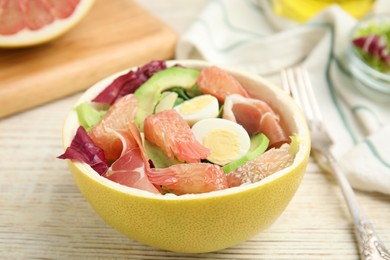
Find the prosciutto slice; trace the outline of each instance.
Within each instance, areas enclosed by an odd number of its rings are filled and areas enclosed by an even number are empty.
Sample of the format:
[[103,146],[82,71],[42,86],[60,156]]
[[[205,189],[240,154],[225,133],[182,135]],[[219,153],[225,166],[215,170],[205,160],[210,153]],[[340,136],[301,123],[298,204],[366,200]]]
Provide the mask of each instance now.
[[[122,152],[120,158],[113,163],[106,174],[103,176],[113,181],[129,187],[135,188],[151,192],[156,194],[160,194],[160,191],[148,180],[148,173],[150,170],[149,161],[143,149],[141,137],[138,129],[133,120],[128,127],[128,131],[114,131],[111,133],[115,134],[122,143]],[[136,146],[133,145],[135,141]]]
[[267,103],[258,99],[247,98],[237,94],[232,94],[227,97],[224,103],[223,118],[229,120],[236,122],[244,127],[250,136],[252,136],[258,133],[263,133],[269,138],[270,142],[269,146],[270,148],[274,147],[279,148],[282,144],[290,142],[290,139],[280,123],[279,115],[275,113]]
[[146,172],[148,171],[148,166],[143,159],[141,148],[137,147],[129,150],[124,153],[118,160],[114,162],[110,169],[104,177],[105,177],[113,181],[126,186],[143,190],[157,194],[161,193],[157,189],[149,180]]

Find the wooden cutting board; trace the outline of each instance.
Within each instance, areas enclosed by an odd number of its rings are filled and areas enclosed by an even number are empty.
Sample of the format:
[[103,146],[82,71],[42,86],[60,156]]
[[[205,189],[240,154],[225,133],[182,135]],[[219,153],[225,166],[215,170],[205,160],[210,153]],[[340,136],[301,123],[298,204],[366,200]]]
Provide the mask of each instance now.
[[0,50],[0,118],[31,108],[86,89],[99,80],[115,72],[134,66],[142,65],[152,60],[171,59],[174,55],[174,50],[178,34],[150,13],[133,1],[129,0],[97,0],[89,13],[76,27],[60,38],[50,43],[36,47],[12,50]]

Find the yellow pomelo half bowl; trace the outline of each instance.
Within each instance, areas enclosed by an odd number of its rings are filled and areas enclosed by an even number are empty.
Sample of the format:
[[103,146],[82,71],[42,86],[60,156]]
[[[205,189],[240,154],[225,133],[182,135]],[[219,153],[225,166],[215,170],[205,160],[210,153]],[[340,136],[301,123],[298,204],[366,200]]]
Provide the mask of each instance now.
[[[291,134],[296,134],[300,140],[299,150],[292,165],[256,183],[224,190],[201,194],[189,194],[180,196],[172,195],[157,195],[144,191],[127,187],[113,182],[101,176],[84,163],[69,161],[69,166],[79,189],[98,214],[109,224],[130,238],[151,246],[171,251],[193,253],[216,251],[232,246],[245,241],[271,225],[282,213],[294,195],[300,184],[305,171],[310,151],[310,138],[305,118],[293,100],[278,87],[258,76],[235,69],[219,66],[233,75],[243,84],[252,97],[260,97],[271,105],[281,116]],[[72,110],[66,120],[63,131],[63,139],[64,147],[68,147],[79,125],[76,113]],[[115,78],[125,72],[121,72],[99,82],[86,91],[76,105],[82,102],[91,100]],[[168,61],[169,66],[179,63],[187,67],[198,68],[212,65],[206,62],[190,60]]]

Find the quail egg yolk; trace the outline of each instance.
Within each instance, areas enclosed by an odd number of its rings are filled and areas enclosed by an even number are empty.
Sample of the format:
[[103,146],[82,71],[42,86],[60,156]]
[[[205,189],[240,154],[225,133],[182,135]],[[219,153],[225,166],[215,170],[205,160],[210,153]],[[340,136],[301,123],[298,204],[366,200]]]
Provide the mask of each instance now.
[[211,150],[211,154],[207,159],[217,164],[224,164],[228,161],[234,161],[240,154],[240,140],[238,136],[234,132],[224,129],[216,129],[209,132],[203,137],[203,145],[207,148]]
[[192,130],[197,140],[205,147],[209,149],[212,153],[206,158],[211,162],[220,165],[224,165],[241,158],[249,151],[250,145],[250,137],[243,127],[235,122],[220,118],[208,118],[199,121],[193,125]]

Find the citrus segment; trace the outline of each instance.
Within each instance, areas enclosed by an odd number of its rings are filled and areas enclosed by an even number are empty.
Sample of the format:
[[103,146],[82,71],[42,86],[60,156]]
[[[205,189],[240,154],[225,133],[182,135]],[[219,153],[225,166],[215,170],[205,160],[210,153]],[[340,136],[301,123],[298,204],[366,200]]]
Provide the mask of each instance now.
[[150,169],[149,178],[151,182],[157,185],[161,185],[168,189],[169,191],[178,195],[194,193],[195,194],[208,192],[225,189],[228,187],[226,177],[220,166],[208,163],[190,163],[188,164],[181,164],[173,165],[167,168],[161,169],[153,168],[155,169]]
[[285,144],[277,149],[273,148],[264,153],[260,155],[256,158],[239,167],[235,170],[230,172],[227,176],[229,187],[233,187],[238,186],[245,183],[254,183],[259,181],[272,174],[285,168],[289,166],[293,163],[294,157],[290,152],[290,144]]
[[74,11],[78,4],[79,4],[80,0],[68,0],[58,1],[52,0],[54,1],[49,2],[51,8],[50,9],[52,14],[57,17],[62,19],[65,18],[69,17]]
[[4,1],[6,2],[1,2],[0,7],[0,35],[6,35],[13,34],[24,28],[24,24],[23,22],[21,10],[19,9],[18,2],[16,1]]
[[146,139],[160,147],[167,156],[171,159],[175,157],[179,160],[183,162],[198,163],[201,159],[205,159],[210,153],[209,149],[202,146],[196,139],[188,124],[181,117],[175,110],[166,110],[147,117],[144,122],[144,133]]
[[226,97],[231,94],[239,94],[245,97],[249,97],[248,93],[243,87],[238,80],[237,80],[231,75],[219,68],[215,66],[206,67],[201,69],[197,82],[199,88],[202,92],[206,94],[210,94],[216,97],[220,102],[224,102]]

